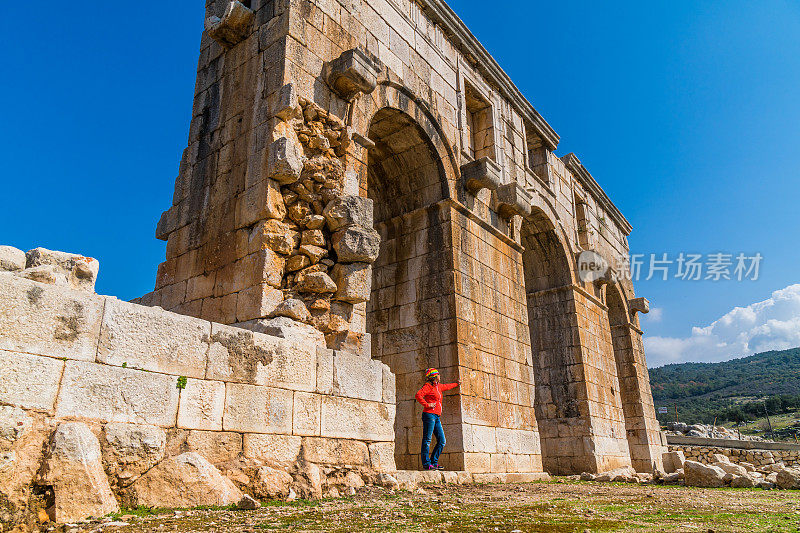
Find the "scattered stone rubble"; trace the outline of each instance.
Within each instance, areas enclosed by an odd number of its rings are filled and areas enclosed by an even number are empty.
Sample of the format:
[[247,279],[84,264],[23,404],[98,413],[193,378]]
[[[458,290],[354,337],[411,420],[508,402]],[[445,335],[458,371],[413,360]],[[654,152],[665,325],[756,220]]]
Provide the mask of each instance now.
[[689,425],[682,422],[670,422],[665,426],[667,427],[666,434],[671,435],[732,440],[741,440],[765,442],[772,442],[759,436],[741,435],[736,431],[722,426],[716,426],[700,424]]
[[664,471],[656,470],[652,475],[639,473],[629,469],[619,469],[601,474],[584,473],[579,476],[571,476],[585,481],[673,484],[711,488],[729,486],[735,488],[787,489],[800,489],[800,467],[787,466],[782,462],[776,462],[770,457],[764,464],[756,465],[748,462],[732,463],[727,455],[716,453],[703,457],[703,462],[687,459],[682,451],[675,450],[664,453],[663,458]]

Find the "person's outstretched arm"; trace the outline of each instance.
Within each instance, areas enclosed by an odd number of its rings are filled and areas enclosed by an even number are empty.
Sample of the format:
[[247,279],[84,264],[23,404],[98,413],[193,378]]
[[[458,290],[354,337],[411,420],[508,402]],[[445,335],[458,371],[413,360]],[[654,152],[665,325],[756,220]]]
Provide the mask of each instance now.
[[459,382],[447,384],[441,384],[441,389],[442,391],[446,391],[454,388],[459,386],[460,384],[460,380]]

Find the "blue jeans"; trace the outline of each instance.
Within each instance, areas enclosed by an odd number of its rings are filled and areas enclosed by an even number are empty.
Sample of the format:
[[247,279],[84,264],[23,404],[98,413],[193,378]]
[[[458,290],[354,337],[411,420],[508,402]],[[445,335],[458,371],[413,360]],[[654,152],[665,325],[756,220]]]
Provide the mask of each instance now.
[[[439,457],[446,443],[445,436],[439,415],[428,413],[422,413],[423,430],[423,434],[421,450],[421,459],[423,468],[433,465],[437,465]],[[436,444],[432,454],[429,453],[431,441],[434,434],[436,438]]]

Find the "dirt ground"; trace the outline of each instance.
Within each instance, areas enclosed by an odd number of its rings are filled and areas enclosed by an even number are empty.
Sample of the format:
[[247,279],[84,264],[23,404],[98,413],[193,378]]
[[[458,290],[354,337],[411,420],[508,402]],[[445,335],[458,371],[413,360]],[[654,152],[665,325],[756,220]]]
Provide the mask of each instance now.
[[259,510],[205,509],[179,510],[144,509],[127,510],[99,521],[56,527],[44,525],[43,531],[76,532],[213,531],[246,532],[277,531],[304,532],[384,532],[539,532],[651,531],[750,532],[800,531],[800,491],[766,491],[759,489],[703,489],[686,487],[585,482],[557,479],[549,482],[497,485],[427,485],[415,492],[395,491],[366,487],[352,497],[315,501],[265,502]]

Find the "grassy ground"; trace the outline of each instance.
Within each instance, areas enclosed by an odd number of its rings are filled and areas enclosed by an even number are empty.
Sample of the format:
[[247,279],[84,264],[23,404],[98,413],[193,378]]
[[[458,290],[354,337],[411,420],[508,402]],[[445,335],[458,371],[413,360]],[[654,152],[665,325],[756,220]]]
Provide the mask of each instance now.
[[256,511],[241,511],[226,509],[163,510],[140,509],[105,518],[118,522],[103,525],[96,522],[63,529],[72,532],[87,531],[141,532],[145,531],[328,532],[507,532],[584,532],[588,531],[717,532],[800,532],[800,491],[765,491],[758,489],[702,489],[685,487],[579,482],[556,479],[555,481],[526,484],[461,486],[447,485],[426,485],[421,492],[389,491],[363,488],[355,497],[317,501],[269,502]]

